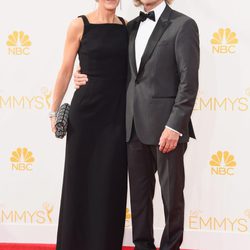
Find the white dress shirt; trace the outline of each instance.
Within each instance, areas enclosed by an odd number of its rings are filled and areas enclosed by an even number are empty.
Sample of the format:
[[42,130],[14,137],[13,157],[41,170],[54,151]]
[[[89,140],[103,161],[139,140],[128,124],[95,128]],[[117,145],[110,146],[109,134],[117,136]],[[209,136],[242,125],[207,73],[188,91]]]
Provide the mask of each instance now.
[[[147,18],[144,22],[141,22],[139,27],[135,41],[135,51],[137,71],[138,71],[140,66],[141,60],[149,39],[156,25],[166,6],[166,4],[164,0],[162,3],[161,3],[152,10],[153,11],[155,12],[155,22]],[[165,127],[177,133],[181,136],[182,136],[182,134],[175,130],[167,126]]]

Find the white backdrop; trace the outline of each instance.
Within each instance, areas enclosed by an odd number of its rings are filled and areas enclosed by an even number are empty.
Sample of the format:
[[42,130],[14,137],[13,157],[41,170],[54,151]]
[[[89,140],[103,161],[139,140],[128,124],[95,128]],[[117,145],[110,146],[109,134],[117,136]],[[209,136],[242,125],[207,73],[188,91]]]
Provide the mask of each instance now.
[[[75,1],[58,0],[50,1],[15,0],[0,2],[0,159],[0,242],[55,243],[63,172],[65,140],[55,139],[50,130],[48,115],[51,102],[51,93],[61,61],[66,30],[71,20],[77,16],[95,10],[95,0]],[[206,250],[223,250],[250,249],[250,200],[249,196],[250,186],[249,150],[248,143],[250,136],[249,100],[250,96],[249,65],[250,51],[249,14],[250,2],[245,0],[222,0],[218,1],[200,0],[176,0],[172,7],[193,17],[197,22],[200,30],[201,52],[200,89],[193,116],[194,124],[198,140],[190,142],[186,157],[186,207],[184,248]],[[157,186],[155,200],[155,233],[157,245],[160,239],[164,222],[159,186]],[[138,15],[139,9],[134,7],[131,0],[123,0],[122,10],[117,10],[119,14],[129,20]],[[128,206],[124,245],[132,245],[131,232],[130,205],[128,200]],[[72,82],[64,101],[70,101],[74,90]]]

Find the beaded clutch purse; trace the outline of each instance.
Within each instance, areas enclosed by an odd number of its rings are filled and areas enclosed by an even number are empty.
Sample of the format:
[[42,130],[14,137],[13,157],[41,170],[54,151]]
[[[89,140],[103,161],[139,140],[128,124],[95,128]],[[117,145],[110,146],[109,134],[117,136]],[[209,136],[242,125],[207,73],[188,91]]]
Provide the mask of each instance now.
[[56,114],[56,125],[55,123],[56,130],[55,135],[56,137],[61,139],[65,136],[67,132],[68,122],[70,107],[71,106],[67,103],[65,103],[61,105]]

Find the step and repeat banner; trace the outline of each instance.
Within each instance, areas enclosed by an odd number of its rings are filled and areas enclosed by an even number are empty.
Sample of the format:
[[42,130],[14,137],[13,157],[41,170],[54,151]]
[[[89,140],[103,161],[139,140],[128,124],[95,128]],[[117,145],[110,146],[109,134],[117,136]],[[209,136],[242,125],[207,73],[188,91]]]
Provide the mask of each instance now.
[[[15,0],[13,1],[1,1],[0,6],[0,242],[51,243],[55,243],[58,219],[64,162],[65,140],[56,139],[50,130],[48,115],[50,109],[53,86],[61,63],[66,31],[69,24],[76,16],[93,11],[97,6],[94,0],[80,0],[72,1],[60,0],[49,1]],[[249,78],[250,70],[250,34],[249,30],[250,18],[249,12],[250,4],[247,0],[222,0],[218,1],[204,0],[177,0],[173,3],[172,8],[191,16],[197,21],[200,31],[201,60],[200,77],[200,87],[193,116],[197,139],[190,141],[186,157],[186,186],[185,191],[186,203],[184,248],[206,250],[221,250],[250,249],[250,151],[249,147],[250,135],[250,82]],[[160,190],[157,182],[154,204],[155,214],[155,237],[158,246],[164,225],[164,220]],[[122,0],[122,6],[118,8],[118,14],[129,20],[137,16],[140,9],[133,6],[132,0]],[[132,245],[131,232],[131,215],[130,204],[128,199],[124,245]],[[72,81],[64,101],[70,102],[74,89]]]

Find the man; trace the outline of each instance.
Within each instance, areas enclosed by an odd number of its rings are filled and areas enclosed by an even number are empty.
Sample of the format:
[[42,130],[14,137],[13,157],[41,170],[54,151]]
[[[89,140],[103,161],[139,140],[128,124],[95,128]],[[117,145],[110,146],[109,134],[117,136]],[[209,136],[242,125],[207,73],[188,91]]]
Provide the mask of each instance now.
[[[155,173],[158,172],[164,208],[165,220],[165,226],[160,245],[160,250],[178,250],[182,242],[184,222],[184,199],[183,195],[184,183],[184,168],[183,157],[190,137],[196,138],[190,117],[194,106],[198,88],[199,48],[199,39],[198,28],[194,20],[187,16],[173,10],[169,6],[169,1],[159,0],[136,0],[136,5],[142,4],[145,12],[141,12],[139,16],[127,24],[130,36],[129,51],[130,76],[127,92],[127,101],[126,122],[128,153],[128,163],[130,186],[133,232],[133,241],[135,245],[135,250],[155,250],[153,231],[153,201],[155,186]],[[78,80],[79,74],[75,74],[75,85],[81,85]]]

